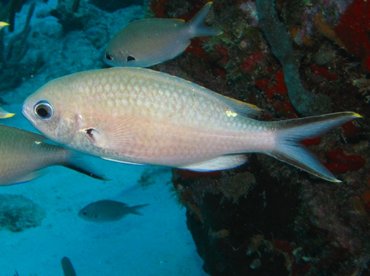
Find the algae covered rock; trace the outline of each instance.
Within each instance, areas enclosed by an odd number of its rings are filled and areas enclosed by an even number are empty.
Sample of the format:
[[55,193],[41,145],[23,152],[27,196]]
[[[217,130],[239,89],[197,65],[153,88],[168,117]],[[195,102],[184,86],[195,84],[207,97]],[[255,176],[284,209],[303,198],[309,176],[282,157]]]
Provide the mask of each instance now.
[[38,205],[31,200],[25,197],[20,195],[4,194],[0,194],[0,230],[5,228],[13,232],[19,232],[32,227],[36,227],[40,225],[45,216],[45,211]]

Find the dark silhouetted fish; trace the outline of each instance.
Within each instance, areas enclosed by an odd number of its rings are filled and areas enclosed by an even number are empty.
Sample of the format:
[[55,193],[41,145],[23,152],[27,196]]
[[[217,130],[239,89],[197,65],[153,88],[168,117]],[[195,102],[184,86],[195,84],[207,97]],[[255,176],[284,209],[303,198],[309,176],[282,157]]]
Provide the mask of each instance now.
[[77,275],[73,266],[73,265],[68,257],[63,257],[61,260],[61,265],[63,270],[64,276],[75,276]]
[[84,219],[89,221],[100,222],[113,221],[118,220],[129,214],[142,215],[138,212],[138,208],[139,209],[148,205],[149,204],[144,204],[132,206],[128,206],[128,205],[122,202],[111,200],[100,200],[89,204],[82,208],[79,212],[79,216]]

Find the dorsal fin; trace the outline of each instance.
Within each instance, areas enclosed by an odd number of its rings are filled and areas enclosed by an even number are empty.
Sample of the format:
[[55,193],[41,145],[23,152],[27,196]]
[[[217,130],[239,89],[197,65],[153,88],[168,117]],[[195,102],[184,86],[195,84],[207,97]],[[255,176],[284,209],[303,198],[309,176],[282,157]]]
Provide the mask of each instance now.
[[227,105],[234,111],[239,114],[248,117],[255,117],[259,115],[262,111],[263,110],[254,105],[235,99],[225,96],[215,93],[211,94],[223,102]]

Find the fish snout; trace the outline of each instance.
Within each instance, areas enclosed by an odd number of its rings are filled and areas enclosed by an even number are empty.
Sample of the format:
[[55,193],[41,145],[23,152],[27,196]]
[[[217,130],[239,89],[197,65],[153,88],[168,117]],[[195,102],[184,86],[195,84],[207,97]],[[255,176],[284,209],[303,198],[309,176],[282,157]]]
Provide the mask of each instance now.
[[23,105],[22,108],[22,112],[23,116],[27,118],[29,121],[33,122],[32,115],[31,117],[32,112],[31,114],[31,109],[29,105],[27,104],[27,100],[26,100]]

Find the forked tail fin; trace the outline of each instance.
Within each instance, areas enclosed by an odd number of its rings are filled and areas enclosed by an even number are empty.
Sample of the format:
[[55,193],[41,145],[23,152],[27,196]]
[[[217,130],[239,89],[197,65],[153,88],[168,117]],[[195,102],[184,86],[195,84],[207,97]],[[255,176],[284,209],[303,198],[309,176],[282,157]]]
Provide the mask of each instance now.
[[150,204],[139,204],[141,205],[137,205],[130,207],[130,213],[138,215],[142,215],[138,210],[149,205]]
[[275,149],[268,154],[282,161],[301,169],[326,180],[333,182],[341,182],[327,169],[319,162],[317,158],[308,151],[299,141],[312,137],[316,137],[329,130],[357,118],[362,118],[362,116],[353,112],[341,112],[322,115],[276,122],[271,124],[278,129]]
[[189,27],[189,30],[192,35],[192,37],[213,36],[222,34],[222,31],[216,28],[205,26],[204,22],[213,4],[213,2],[209,1],[211,2],[206,3],[200,11],[187,23]]

